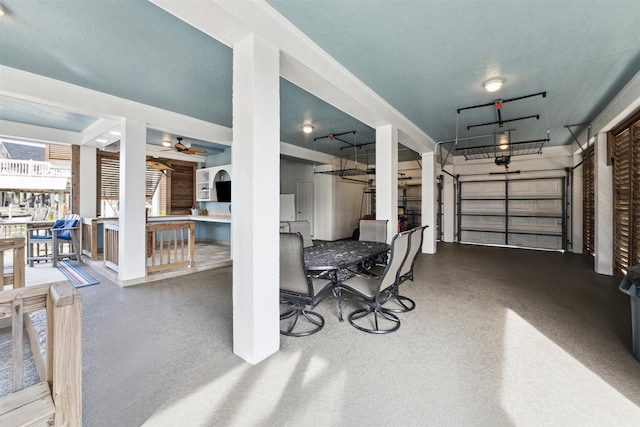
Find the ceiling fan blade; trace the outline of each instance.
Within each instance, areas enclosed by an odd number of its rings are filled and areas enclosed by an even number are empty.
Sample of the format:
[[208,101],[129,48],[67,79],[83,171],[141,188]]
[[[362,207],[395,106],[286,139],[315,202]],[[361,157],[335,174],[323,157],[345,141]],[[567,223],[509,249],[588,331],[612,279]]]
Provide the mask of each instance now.
[[175,144],[175,148],[179,151],[181,151],[181,152],[188,149],[188,147],[183,144],[179,142]]
[[191,147],[188,149],[194,153],[206,153],[207,151],[207,150],[199,148],[193,147]]

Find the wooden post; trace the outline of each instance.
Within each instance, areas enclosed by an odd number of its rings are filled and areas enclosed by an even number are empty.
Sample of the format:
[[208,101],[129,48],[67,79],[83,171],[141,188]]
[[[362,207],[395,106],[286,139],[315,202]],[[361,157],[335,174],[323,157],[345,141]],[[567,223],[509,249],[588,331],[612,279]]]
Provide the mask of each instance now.
[[68,207],[70,213],[80,214],[80,200],[81,196],[80,185],[80,151],[81,147],[78,145],[71,145],[71,169],[72,174],[71,179],[71,198],[70,200],[71,206]]
[[188,241],[189,257],[189,261],[191,268],[194,264],[195,258],[195,243],[196,239],[195,232],[195,223],[191,222],[189,226],[189,236]]
[[[0,290],[3,290],[4,285],[13,285],[13,289],[25,287],[25,238],[8,238],[6,239],[0,239]],[[4,253],[9,250],[13,250],[13,271],[12,275],[5,277],[4,272]]]
[[82,426],[82,343],[81,339],[82,319],[82,297],[74,287],[68,282],[60,282],[52,285],[50,289],[50,301],[54,304],[50,309],[53,313],[53,320],[52,343],[47,343],[47,347],[52,344],[52,355],[53,363],[51,375],[52,379],[52,396],[56,410],[55,426]]

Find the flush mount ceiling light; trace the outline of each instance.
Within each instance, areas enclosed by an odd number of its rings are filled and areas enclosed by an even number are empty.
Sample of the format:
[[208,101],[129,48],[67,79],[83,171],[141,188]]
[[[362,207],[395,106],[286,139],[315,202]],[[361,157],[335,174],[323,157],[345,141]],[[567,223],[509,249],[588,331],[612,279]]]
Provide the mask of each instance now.
[[172,143],[169,141],[162,141],[162,145],[165,147],[171,147]]
[[2,5],[0,3],[0,18],[4,16],[5,15],[5,11]]
[[488,81],[484,84],[484,88],[489,92],[494,92],[498,91],[501,87],[503,83],[502,79],[496,78],[498,79],[492,79]]
[[307,125],[303,125],[302,128],[303,132],[307,134],[311,133],[313,130],[313,126],[306,124]]
[[98,138],[97,137],[96,142],[101,143],[107,143],[108,141],[107,139],[103,138]]
[[110,134],[116,136],[121,136],[121,132],[119,131],[110,131]]

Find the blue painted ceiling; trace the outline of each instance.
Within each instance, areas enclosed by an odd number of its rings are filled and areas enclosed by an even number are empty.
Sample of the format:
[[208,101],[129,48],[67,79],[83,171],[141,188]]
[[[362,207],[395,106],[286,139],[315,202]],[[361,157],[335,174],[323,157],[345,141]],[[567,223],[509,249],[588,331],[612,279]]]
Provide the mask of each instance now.
[[[552,145],[567,144],[573,140],[564,126],[590,122],[640,68],[640,3],[636,0],[475,1],[407,0],[390,1],[374,0],[266,0],[274,8],[436,141],[505,130],[494,125],[467,130],[467,126],[497,120],[494,107],[456,112],[459,108],[546,91],[547,96],[503,104],[503,120],[538,114],[541,119],[518,121],[504,126],[513,130],[515,139],[544,137],[549,128]],[[230,127],[232,119],[232,50],[144,0],[83,0],[49,1],[1,0],[8,15],[0,21],[0,64]],[[281,140],[343,157],[344,146],[313,139],[319,136],[356,130],[357,143],[374,141],[374,130],[281,78]],[[87,126],[96,118],[52,108],[49,115],[42,105],[0,97],[0,119],[74,130]],[[503,89],[492,95],[484,91],[482,84],[492,76],[504,79]],[[311,135],[302,134],[299,127],[309,119],[315,127]],[[167,136],[150,133],[150,143],[159,143]],[[221,148],[199,140],[194,143],[216,150]]]

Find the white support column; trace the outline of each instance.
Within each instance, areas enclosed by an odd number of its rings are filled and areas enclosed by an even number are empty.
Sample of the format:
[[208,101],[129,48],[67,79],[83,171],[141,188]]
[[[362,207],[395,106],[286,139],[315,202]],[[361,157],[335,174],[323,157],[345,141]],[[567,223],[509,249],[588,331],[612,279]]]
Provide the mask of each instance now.
[[595,258],[594,263],[596,272],[600,274],[613,275],[613,216],[612,167],[607,166],[607,136],[604,132],[597,135],[595,150],[595,183],[594,190],[595,198],[594,202],[595,206],[595,233],[594,237],[595,253]]
[[398,130],[390,124],[376,127],[376,219],[388,220],[387,237],[387,242],[390,242],[392,238],[398,231]]
[[455,236],[456,215],[455,206],[455,181],[453,177],[445,173],[443,175],[443,216],[442,220],[443,234],[443,238],[444,242],[454,242]]
[[119,266],[118,277],[122,286],[128,286],[144,282],[146,274],[146,239],[145,214],[146,123],[126,119],[122,119],[122,134],[120,142],[120,176],[119,185],[120,189],[119,208]]
[[[584,244],[583,235],[583,189],[584,185],[583,180],[583,172],[585,165],[584,163],[572,171],[571,204],[571,215],[570,219],[571,229],[571,252],[580,254],[583,253]],[[576,165],[582,161],[582,153],[580,152],[573,155],[573,164]]]
[[279,51],[253,35],[234,45],[233,68],[233,147],[232,164],[234,172],[232,189],[233,211],[232,225],[233,245],[233,352],[251,364],[256,364],[278,350],[280,342],[279,325],[279,189],[280,175],[279,154],[280,150],[279,137]]
[[81,217],[96,217],[97,189],[97,169],[96,148],[84,145],[80,147],[80,178],[79,182],[81,195],[80,202],[79,213]]
[[428,228],[425,230],[422,248],[422,252],[432,254],[436,253],[436,217],[437,213],[436,204],[437,200],[436,187],[436,159],[435,152],[422,154],[422,215],[422,225],[428,225]]

